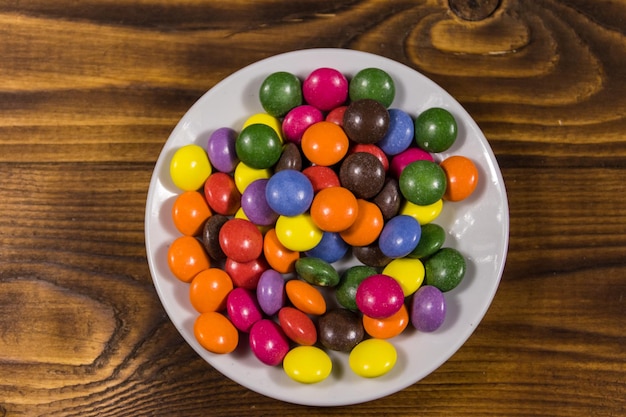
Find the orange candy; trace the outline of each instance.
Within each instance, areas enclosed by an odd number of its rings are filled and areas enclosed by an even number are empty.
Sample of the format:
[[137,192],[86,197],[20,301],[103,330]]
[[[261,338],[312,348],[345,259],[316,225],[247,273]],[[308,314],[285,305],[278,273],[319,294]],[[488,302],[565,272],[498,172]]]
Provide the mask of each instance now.
[[198,312],[203,313],[213,311],[223,311],[226,307],[226,300],[228,295],[233,288],[233,283],[229,275],[224,271],[218,268],[209,268],[196,275],[191,282],[189,289],[189,296],[191,304]]
[[312,285],[306,282],[295,279],[288,281],[285,285],[286,294],[288,298],[295,307],[306,314],[317,315],[323,315],[326,311],[326,303],[324,298],[320,292]]
[[302,151],[309,161],[316,165],[325,166],[330,166],[339,162],[347,153],[349,146],[349,141],[347,136],[343,129],[335,123],[327,121],[322,121],[314,124],[307,128],[302,137],[301,144]]
[[223,354],[233,352],[239,343],[239,334],[236,328],[223,314],[216,312],[206,312],[198,316],[194,324],[194,334],[201,346],[212,353]]
[[356,198],[352,192],[343,187],[331,187],[320,190],[315,196],[312,202],[310,210],[311,217],[313,221],[321,230],[331,232],[340,232],[345,230],[351,226],[357,218],[358,210],[358,203]]
[[409,322],[408,308],[403,304],[400,310],[387,318],[379,319],[372,318],[368,316],[363,315],[363,326],[368,335],[374,338],[381,339],[388,339],[396,336],[403,332]]
[[206,221],[212,214],[211,210],[202,193],[195,191],[186,191],[179,195],[174,202],[172,209],[172,214],[173,222],[178,231],[184,235],[191,236],[195,236],[200,234]]
[[475,165],[469,158],[460,155],[456,155],[447,158],[440,163],[440,167],[444,170],[447,180],[447,186],[443,198],[453,202],[460,201],[470,196],[476,188],[478,181],[478,171]]
[[355,246],[365,246],[374,242],[378,237],[383,229],[384,223],[383,217],[380,208],[375,204],[366,200],[361,199],[357,199],[358,207],[358,213],[355,222],[347,229],[339,233],[343,240],[350,245]]
[[263,252],[266,260],[271,267],[278,272],[284,274],[292,272],[295,270],[295,263],[300,257],[300,252],[287,249],[279,240],[274,229],[272,228],[265,233],[263,244]]
[[210,267],[210,259],[200,241],[194,237],[188,236],[181,236],[173,241],[169,248],[167,257],[170,270],[176,278],[184,282],[190,282],[197,274]]

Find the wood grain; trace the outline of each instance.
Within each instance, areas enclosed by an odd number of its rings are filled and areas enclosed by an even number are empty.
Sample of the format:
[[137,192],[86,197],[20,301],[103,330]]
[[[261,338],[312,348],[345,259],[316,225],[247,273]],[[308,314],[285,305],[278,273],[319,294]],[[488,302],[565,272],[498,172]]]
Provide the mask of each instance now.
[[[446,0],[350,1],[237,1],[91,0],[78,2],[0,1],[0,416],[321,415],[528,416],[626,416],[626,211],[623,200],[626,192],[626,6],[625,0],[502,0],[496,10],[483,20],[469,21],[454,14]],[[147,267],[143,230],[144,206],[152,168],[167,137],[181,116],[209,88],[244,65],[281,52],[312,47],[341,47],[373,52],[402,62],[425,74],[455,96],[477,121],[494,149],[506,183],[511,215],[509,256],[502,282],[488,314],[467,343],[444,365],[422,381],[388,398],[350,407],[310,408],[278,402],[242,388],[204,363],[184,342],[161,308]]]

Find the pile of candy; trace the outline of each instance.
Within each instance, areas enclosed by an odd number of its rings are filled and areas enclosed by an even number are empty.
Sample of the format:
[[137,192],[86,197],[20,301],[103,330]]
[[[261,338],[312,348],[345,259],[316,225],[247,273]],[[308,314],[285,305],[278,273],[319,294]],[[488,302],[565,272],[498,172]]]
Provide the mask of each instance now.
[[[199,314],[193,329],[199,344],[215,354],[235,351],[243,335],[249,339],[249,347],[260,361],[271,366],[281,365],[291,378],[302,383],[320,382],[332,372],[332,362],[326,350],[348,352],[350,368],[361,377],[376,377],[386,373],[396,364],[397,352],[389,340],[404,331],[409,324],[421,332],[435,332],[445,320],[446,304],[444,293],[458,286],[466,271],[465,259],[456,249],[444,247],[445,230],[433,222],[442,210],[443,201],[461,201],[473,193],[478,180],[477,168],[470,159],[456,154],[436,163],[433,154],[450,149],[457,137],[457,122],[451,113],[442,108],[430,108],[415,117],[391,106],[395,96],[395,83],[388,73],[378,68],[364,68],[349,80],[339,70],[318,67],[302,81],[288,71],[269,74],[260,86],[259,99],[265,112],[253,115],[237,130],[227,126],[211,132],[206,148],[191,143],[176,150],[169,165],[172,182],[183,191],[175,199],[171,216],[180,235],[168,248],[168,264],[173,275],[189,285],[190,302]],[[335,265],[352,254],[361,263],[339,271]]]

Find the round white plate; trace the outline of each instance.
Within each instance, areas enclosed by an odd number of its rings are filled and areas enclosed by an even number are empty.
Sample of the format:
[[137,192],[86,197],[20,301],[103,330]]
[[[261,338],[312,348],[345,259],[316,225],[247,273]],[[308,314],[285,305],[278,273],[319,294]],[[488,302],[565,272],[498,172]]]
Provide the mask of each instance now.
[[[367,53],[341,49],[312,49],[287,53],[262,60],[238,71],[217,84],[194,104],[180,121],[165,144],[156,164],[148,192],[145,221],[145,234],[148,262],[156,289],[167,314],[190,346],[212,366],[227,377],[252,390],[275,399],[304,405],[333,406],[361,403],[397,392],[427,376],[452,356],[472,334],[485,314],[496,292],[504,267],[508,244],[509,218],[507,198],[502,176],[491,148],[477,125],[457,101],[435,83],[409,67],[386,58]],[[194,338],[193,324],[197,314],[188,300],[188,285],[179,281],[170,273],[167,263],[167,247],[179,235],[171,220],[171,208],[178,191],[169,177],[169,163],[175,150],[184,145],[193,143],[206,147],[207,136],[218,127],[230,127],[238,131],[249,116],[263,111],[258,98],[259,87],[266,76],[277,71],[288,71],[303,79],[313,70],[322,67],[331,67],[343,72],[349,79],[361,69],[377,66],[393,76],[396,86],[396,97],[391,107],[400,108],[415,117],[425,109],[436,106],[446,108],[455,116],[459,129],[457,141],[449,150],[436,156],[439,161],[447,156],[455,154],[467,156],[477,164],[480,178],[478,187],[471,197],[461,202],[444,204],[444,209],[435,222],[447,229],[446,246],[456,248],[466,256],[468,266],[465,278],[457,288],[445,294],[447,305],[447,317],[442,327],[432,334],[408,330],[391,340],[398,352],[398,361],[392,371],[382,377],[371,379],[359,377],[350,370],[346,353],[330,352],[333,363],[332,375],[321,383],[306,385],[291,380],[280,367],[267,367],[250,352],[245,335],[235,353],[224,355],[213,354],[203,349]],[[342,262],[338,270],[350,264]]]

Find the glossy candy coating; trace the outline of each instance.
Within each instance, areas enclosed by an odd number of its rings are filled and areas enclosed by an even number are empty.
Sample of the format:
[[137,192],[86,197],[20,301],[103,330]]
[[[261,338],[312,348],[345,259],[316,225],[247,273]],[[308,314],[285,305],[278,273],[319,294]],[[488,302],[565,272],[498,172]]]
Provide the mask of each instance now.
[[373,203],[363,199],[357,199],[358,207],[358,213],[357,218],[353,224],[346,230],[339,232],[343,240],[351,246],[366,246],[376,241],[384,225],[382,214],[379,208]]
[[406,150],[413,143],[414,137],[414,122],[410,115],[399,109],[388,109],[389,121],[389,125],[386,133],[381,140],[376,143],[387,155],[391,156],[396,155]]
[[347,154],[349,146],[349,138],[341,127],[331,122],[325,121],[321,121],[309,126],[302,136],[301,143],[302,152],[311,163],[322,166],[330,166],[339,162]]
[[377,270],[372,267],[361,265],[355,265],[350,267],[341,275],[340,284],[336,287],[335,296],[338,303],[345,308],[353,311],[357,311],[358,307],[356,303],[356,293],[358,287],[364,279],[377,274]]
[[321,230],[331,232],[339,232],[345,230],[355,222],[358,214],[358,204],[357,199],[351,191],[343,187],[330,187],[319,191],[314,197],[310,209],[310,213],[313,221]]
[[207,141],[207,152],[211,165],[218,171],[226,173],[232,172],[235,168],[239,160],[236,154],[235,142],[237,137],[237,134],[235,130],[227,127],[223,127],[215,130],[209,137]]
[[293,143],[287,143],[283,148],[282,154],[277,163],[274,167],[274,172],[278,172],[283,170],[290,169],[298,171],[302,170],[302,163],[303,165],[302,156],[297,145]]
[[319,68],[312,71],[306,78],[303,83],[303,96],[306,102],[311,105],[322,111],[329,111],[345,103],[348,97],[348,93],[349,83],[345,76],[338,70],[331,68]]
[[365,68],[354,75],[350,82],[349,89],[349,96],[352,101],[363,99],[372,99],[378,101],[385,107],[389,107],[392,103],[395,97],[395,84],[392,77],[385,71],[379,68]]
[[270,366],[275,366],[280,364],[289,350],[289,341],[279,325],[270,319],[263,319],[256,322],[250,330],[249,337],[249,341],[251,349],[255,356],[263,363]]
[[478,183],[478,171],[473,161],[466,157],[459,155],[454,155],[445,159],[440,163],[440,167],[444,170],[447,180],[447,186],[443,198],[448,201],[458,202],[467,198],[474,192]]
[[334,287],[339,283],[340,277],[338,273],[331,264],[319,258],[307,257],[302,257],[295,262],[295,269],[299,277],[311,284],[324,287]]
[[309,257],[320,258],[326,262],[331,263],[338,261],[346,255],[349,249],[349,247],[338,233],[330,232],[323,232],[322,238],[316,246],[309,250],[305,251],[305,255]]
[[349,359],[349,366],[354,373],[360,376],[368,378],[373,378],[381,376],[389,372],[395,366],[397,359],[397,352],[394,346],[386,340],[382,339],[365,339],[350,352]]
[[365,152],[359,152],[350,155],[345,158],[341,164],[339,174],[339,178],[342,186],[352,192],[357,198],[368,199],[374,197],[380,192],[384,185],[386,176],[384,168],[381,162],[372,154]]
[[282,122],[282,128],[285,141],[296,144],[300,144],[303,135],[307,128],[316,123],[324,120],[323,112],[311,105],[301,105],[290,110],[284,118]]
[[198,145],[190,144],[181,147],[175,151],[170,163],[170,176],[175,186],[184,191],[191,191],[200,189],[206,180],[212,172],[212,168],[206,151]]
[[363,340],[365,333],[362,322],[361,317],[355,313],[346,309],[339,308],[330,310],[320,317],[318,322],[320,343],[328,349],[336,351],[349,352],[359,343]]
[[392,259],[384,254],[380,249],[378,241],[376,241],[368,245],[362,246],[352,247],[352,254],[363,264],[372,267],[378,268],[383,267],[390,263]]
[[391,159],[389,171],[395,178],[399,179],[402,172],[406,166],[412,162],[420,160],[425,160],[433,162],[434,160],[433,156],[429,153],[419,148],[410,147],[404,151],[403,151],[396,155]]
[[279,215],[268,205],[266,198],[266,188],[268,180],[266,179],[260,179],[251,183],[244,191],[241,198],[241,207],[249,220],[256,225],[267,226],[274,224]]
[[173,241],[168,249],[167,257],[169,269],[175,277],[184,282],[190,282],[200,272],[210,267],[210,260],[202,245],[199,240],[194,237],[188,236],[182,236],[177,238]]
[[368,99],[360,99],[349,104],[344,114],[343,124],[343,128],[348,137],[354,142],[364,144],[371,144],[379,142],[386,134],[388,130],[390,121],[389,113],[385,107],[376,100]]
[[314,345],[317,341],[317,330],[315,325],[309,316],[303,312],[293,307],[286,306],[280,309],[278,313],[278,320],[281,327],[288,338],[298,344],[309,346]]
[[343,124],[343,118],[347,107],[346,105],[342,105],[337,107],[332,110],[326,115],[325,120],[336,124],[340,126],[344,125]]
[[280,273],[272,269],[268,269],[262,273],[258,282],[256,290],[256,297],[260,308],[266,315],[271,316],[275,314],[284,306],[286,302],[285,283],[284,279]]
[[385,172],[387,172],[389,168],[389,160],[387,156],[384,151],[375,144],[369,144],[357,143],[350,147],[348,154],[363,152],[369,153],[375,156],[381,163]]
[[189,298],[191,303],[195,310],[201,313],[213,311],[223,311],[226,307],[226,298],[233,288],[233,284],[231,279],[226,272],[218,268],[209,268],[198,273],[193,279],[189,287]]
[[206,199],[211,209],[215,212],[224,215],[231,216],[241,207],[241,194],[236,186],[235,180],[228,174],[221,172],[216,172],[209,176],[205,183],[203,191]]
[[417,205],[429,205],[434,203],[441,199],[446,189],[446,179],[444,171],[436,163],[428,161],[422,160],[413,162],[407,165],[400,175],[399,184],[402,195],[410,202]]
[[263,315],[262,311],[253,292],[243,288],[235,288],[228,294],[226,304],[228,316],[235,327],[242,332],[249,332],[253,324],[262,319]]
[[432,332],[436,330],[442,325],[445,320],[446,314],[446,301],[442,292],[436,287],[428,285],[423,285],[414,295],[411,304],[411,322],[417,330],[425,332]]
[[372,200],[380,209],[384,220],[386,221],[397,215],[400,209],[403,200],[400,191],[398,182],[394,177],[387,176],[382,189]]
[[444,229],[440,225],[433,223],[429,223],[421,226],[421,238],[416,248],[407,256],[413,258],[425,258],[435,253],[442,247],[445,242],[446,234]]
[[226,256],[221,248],[219,241],[219,232],[221,228],[229,219],[229,217],[218,214],[214,214],[206,221],[202,233],[202,244],[212,260],[222,260],[226,258]]
[[226,222],[220,230],[219,235],[220,246],[228,258],[243,263],[251,261],[259,257],[263,250],[263,238],[257,227],[250,221],[234,218]]
[[361,313],[373,318],[385,318],[391,316],[400,309],[404,302],[404,294],[401,286],[395,279],[387,275],[381,274],[376,274],[363,280],[357,289],[355,301]]
[[363,326],[367,334],[373,338],[382,339],[388,339],[396,336],[402,333],[407,327],[410,321],[409,314],[407,307],[403,304],[399,311],[387,318],[377,319],[363,315]]
[[423,264],[419,259],[405,258],[399,258],[393,260],[383,269],[382,273],[395,279],[400,285],[405,297],[407,297],[412,294],[421,286],[424,281],[425,273],[425,269]]
[[406,200],[402,203],[399,213],[403,215],[407,215],[414,218],[422,225],[428,224],[436,219],[440,215],[443,208],[443,200],[441,199],[429,205],[418,205]]
[[455,288],[462,280],[466,271],[466,262],[462,254],[457,250],[453,248],[442,248],[425,261],[425,281],[427,285],[431,285],[436,287],[443,292],[449,291]]
[[384,255],[391,258],[400,258],[406,256],[414,250],[420,240],[421,230],[420,224],[412,216],[400,215],[392,218],[385,224],[379,238],[379,248]]
[[233,177],[236,185],[236,187],[240,194],[244,192],[248,185],[255,181],[259,179],[269,179],[272,174],[270,169],[257,169],[250,167],[241,161],[236,167],[234,173]]
[[216,312],[206,312],[199,315],[194,322],[194,335],[202,347],[213,353],[224,354],[234,351],[238,344],[239,340],[239,333],[235,327],[223,314]]
[[445,109],[434,107],[426,110],[419,115],[415,120],[415,139],[418,146],[426,151],[435,153],[442,152],[449,149],[454,143],[457,137],[458,129],[456,121],[453,115]]
[[300,256],[300,252],[291,250],[284,246],[277,237],[275,229],[272,228],[265,233],[263,250],[264,256],[270,266],[277,271],[282,274],[293,272],[295,269],[295,262]]
[[282,117],[294,108],[302,104],[303,98],[300,80],[294,75],[288,72],[283,71],[279,71],[271,74],[265,78],[261,85],[259,93],[259,99],[264,110],[269,114],[276,117]]
[[267,203],[272,210],[277,213],[284,216],[294,216],[305,213],[309,208],[314,196],[314,192],[313,187],[310,181],[302,172],[294,170],[284,170],[274,174],[268,181],[266,187],[266,199]]
[[172,220],[177,230],[184,235],[195,236],[200,234],[207,220],[212,214],[211,210],[202,193],[195,191],[186,191],[176,197],[172,209]]
[[297,346],[288,352],[283,361],[283,367],[286,374],[292,379],[300,383],[311,384],[321,382],[329,376],[332,370],[332,362],[328,354],[318,347],[312,346]]
[[281,244],[288,249],[297,252],[304,252],[312,249],[320,243],[324,232],[315,225],[309,213],[304,213],[293,216],[279,216],[275,226],[276,235]]
[[241,129],[242,131],[251,125],[256,124],[262,124],[267,126],[271,128],[275,132],[281,143],[283,142],[282,126],[281,121],[277,118],[267,113],[258,113],[249,117],[243,124]]
[[264,124],[257,123],[248,126],[241,131],[236,140],[236,153],[240,161],[253,168],[258,169],[264,169],[272,167],[279,160],[282,150],[282,142],[274,130],[270,127]]
[[337,187],[341,186],[338,175],[329,167],[315,165],[305,168],[302,172],[310,181],[313,187],[314,193],[316,193],[325,188],[333,187]]
[[285,288],[288,299],[292,303],[294,307],[307,314],[316,315],[323,315],[326,311],[326,302],[322,294],[312,285],[304,281],[296,279],[288,281],[285,285]]
[[263,257],[260,257],[251,261],[242,263],[234,261],[233,259],[227,258],[224,265],[224,268],[231,278],[235,287],[240,287],[252,290],[256,289],[259,279],[263,272],[270,268],[269,266]]

